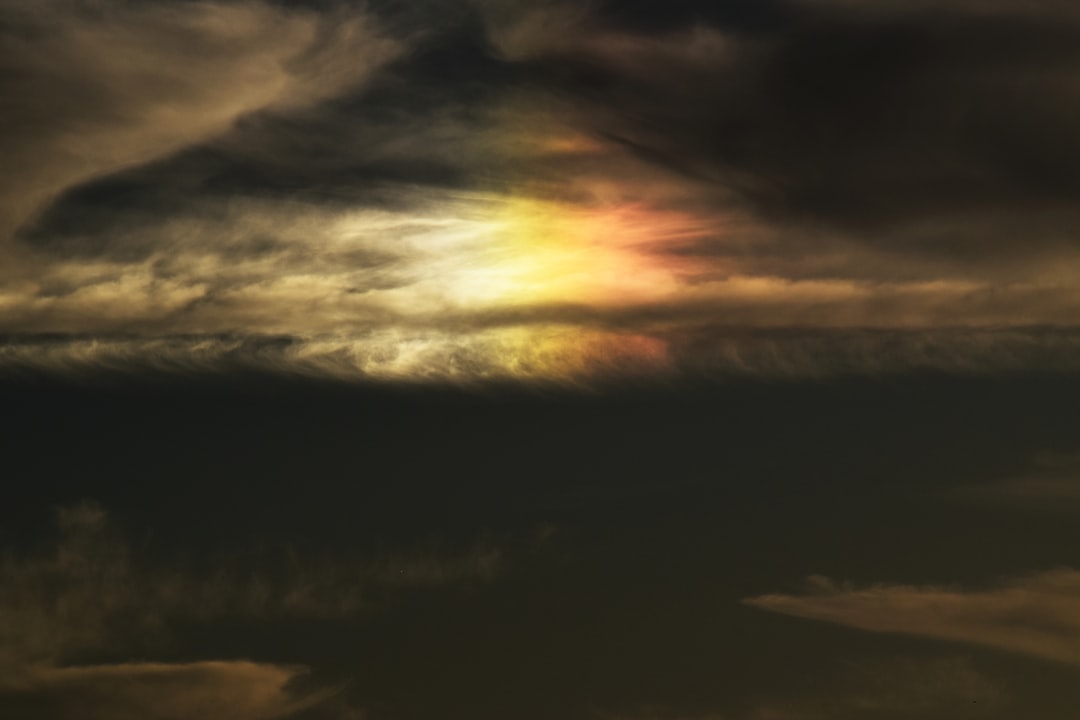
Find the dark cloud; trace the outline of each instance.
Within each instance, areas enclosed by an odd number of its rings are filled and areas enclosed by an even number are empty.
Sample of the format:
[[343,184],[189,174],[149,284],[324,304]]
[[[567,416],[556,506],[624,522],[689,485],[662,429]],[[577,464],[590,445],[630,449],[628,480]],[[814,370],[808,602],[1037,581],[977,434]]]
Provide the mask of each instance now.
[[[710,17],[711,12],[685,13],[677,2],[670,12],[686,20],[682,25],[641,23],[631,31],[608,23],[603,12],[591,17],[559,5],[536,6],[494,26],[493,39],[506,57],[548,68],[551,85],[592,105],[592,128],[619,138],[644,158],[736,191],[757,217],[790,231],[827,229],[865,243],[961,266],[1028,256],[1034,246],[1070,243],[1079,225],[1071,201],[1080,183],[1080,145],[1076,131],[1080,103],[1071,79],[1080,63],[1080,24],[1071,8],[1060,4],[996,3],[992,12],[977,4],[950,2],[913,7],[891,3],[789,2],[763,5],[774,19],[749,34]],[[716,3],[734,18],[741,14],[737,4]],[[790,256],[802,252],[794,238],[786,249]],[[658,19],[667,11],[667,4],[649,10]]]
[[[105,512],[97,505],[86,503],[58,510],[57,518],[61,537],[51,553],[34,556],[12,554],[10,548],[0,564],[0,574],[5,590],[0,601],[0,709],[15,716],[47,720],[90,718],[109,720],[206,717],[253,720],[285,717],[324,701],[329,692],[297,688],[297,680],[306,674],[306,669],[238,660],[180,663],[129,662],[110,664],[71,664],[81,658],[138,649],[142,658],[162,636],[162,622],[191,612],[215,614],[214,604],[232,604],[244,592],[228,573],[203,581],[170,572],[149,573],[135,567],[132,550],[111,525]],[[263,589],[250,597],[266,601],[273,592],[268,582],[251,579]]]
[[[925,589],[960,587],[973,594],[1032,568],[1077,567],[1076,523],[1060,515],[1031,516],[944,502],[944,488],[1023,474],[1035,447],[1067,452],[1076,446],[1076,382],[1069,376],[828,378],[812,382],[735,382],[658,391],[654,381],[589,394],[500,387],[479,392],[271,380],[258,387],[251,370],[152,385],[128,358],[105,387],[43,382],[4,385],[4,471],[21,495],[0,508],[10,567],[44,569],[13,584],[40,598],[70,598],[71,615],[21,625],[64,629],[79,620],[94,629],[101,604],[114,603],[101,637],[62,651],[52,669],[252,661],[272,679],[295,664],[307,665],[314,689],[338,688],[371,718],[502,717],[610,717],[748,720],[781,717],[862,720],[1037,717],[1070,719],[1076,700],[1075,666],[923,640],[890,637],[765,613],[739,604],[815,571],[855,580],[857,590],[881,578]],[[104,517],[89,506],[69,515],[66,532],[103,551],[65,553],[70,566],[99,567],[101,573],[56,571],[55,548],[32,523],[50,504],[94,493],[114,512]],[[33,700],[90,694],[42,680]],[[125,528],[127,561],[114,562],[117,526]],[[142,686],[155,676],[132,667],[127,685]],[[971,662],[941,662],[940,652],[971,654]],[[489,576],[491,546],[507,549]],[[182,684],[194,703],[203,681]],[[0,713],[24,708],[5,695]],[[300,678],[288,698],[308,697]],[[534,527],[545,540],[535,551],[530,540]],[[239,674],[223,674],[239,687],[249,686]],[[83,580],[121,576],[127,584]],[[987,685],[1008,694],[999,705]],[[243,352],[273,356],[273,346]],[[419,561],[441,558],[441,571]]]

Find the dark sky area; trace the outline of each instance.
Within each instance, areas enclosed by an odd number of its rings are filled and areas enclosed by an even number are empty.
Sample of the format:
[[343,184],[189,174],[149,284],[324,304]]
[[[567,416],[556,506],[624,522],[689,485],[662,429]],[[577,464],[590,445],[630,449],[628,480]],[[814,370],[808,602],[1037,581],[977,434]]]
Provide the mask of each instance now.
[[1075,720],[1080,703],[1080,179],[1080,8],[1065,0],[370,0],[0,0],[0,649],[0,718],[48,720]]

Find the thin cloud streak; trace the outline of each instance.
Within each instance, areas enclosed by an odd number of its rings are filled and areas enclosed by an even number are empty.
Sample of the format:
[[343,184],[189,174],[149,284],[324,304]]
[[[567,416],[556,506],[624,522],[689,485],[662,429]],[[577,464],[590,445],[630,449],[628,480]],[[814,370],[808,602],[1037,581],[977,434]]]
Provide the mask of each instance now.
[[1080,571],[1061,569],[1014,579],[993,588],[982,590],[965,590],[928,586],[880,585],[864,588],[840,585],[821,577],[810,578],[814,593],[802,595],[769,594],[745,599],[744,604],[767,611],[851,627],[872,632],[906,634],[978,645],[1072,665],[1080,665]]
[[987,376],[1032,372],[1068,374],[1078,371],[1079,334],[1055,328],[985,330],[952,328],[937,331],[827,330],[693,327],[645,334],[604,326],[585,334],[575,324],[537,324],[524,331],[516,327],[462,327],[452,332],[420,325],[353,336],[176,335],[161,337],[90,336],[8,337],[0,346],[0,372],[9,377],[42,374],[91,382],[138,372],[172,376],[227,375],[243,373],[349,381],[446,382],[468,385],[487,380],[510,380],[587,386],[646,378],[676,381],[683,379],[805,379],[847,377],[886,377],[914,373]]
[[304,692],[296,689],[296,682],[307,675],[307,669],[244,661],[208,661],[195,663],[169,664],[147,662],[62,668],[40,667],[16,678],[0,681],[0,697],[5,705],[43,720],[188,720],[196,717],[211,720],[270,720],[289,717],[318,706],[334,695],[334,691]]

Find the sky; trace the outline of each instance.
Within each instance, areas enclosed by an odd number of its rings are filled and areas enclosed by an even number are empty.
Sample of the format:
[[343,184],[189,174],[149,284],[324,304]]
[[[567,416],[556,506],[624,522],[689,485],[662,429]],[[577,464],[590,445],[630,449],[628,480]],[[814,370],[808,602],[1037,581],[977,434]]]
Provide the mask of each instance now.
[[9,500],[0,504],[0,715],[35,720],[966,720],[1072,720],[1080,701],[1080,277],[1080,8],[1060,0],[0,0],[0,471]]

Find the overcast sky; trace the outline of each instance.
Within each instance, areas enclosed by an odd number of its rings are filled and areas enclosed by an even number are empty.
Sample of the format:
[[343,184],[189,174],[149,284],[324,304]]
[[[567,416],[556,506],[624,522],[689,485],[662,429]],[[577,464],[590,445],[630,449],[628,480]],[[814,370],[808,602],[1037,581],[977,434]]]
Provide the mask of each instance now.
[[1074,720],[1080,696],[1080,205],[1080,6],[1062,0],[0,0],[0,475],[14,502],[0,501],[0,715],[30,720],[1009,720]]

